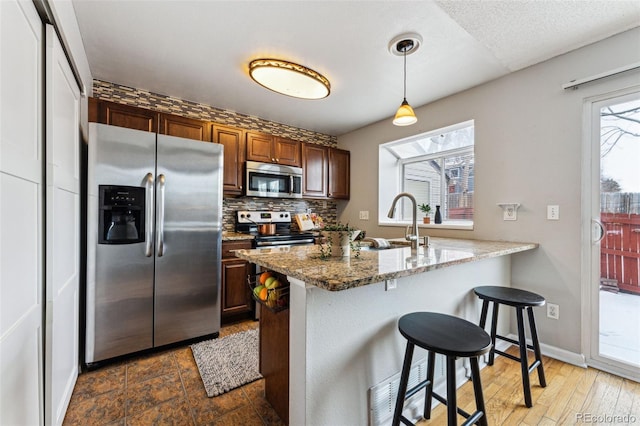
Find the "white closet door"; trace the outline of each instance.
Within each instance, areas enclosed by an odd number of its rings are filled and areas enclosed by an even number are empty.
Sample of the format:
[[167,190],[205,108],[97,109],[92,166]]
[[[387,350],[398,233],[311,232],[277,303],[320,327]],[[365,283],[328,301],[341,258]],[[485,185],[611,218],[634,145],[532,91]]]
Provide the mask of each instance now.
[[79,235],[80,183],[79,179],[80,133],[80,95],[78,87],[53,27],[46,25],[46,194],[46,300],[45,313],[46,317],[45,382],[45,424],[62,425],[78,374],[79,298]]
[[42,24],[31,1],[0,0],[0,425],[37,425],[43,423],[42,342],[43,240],[43,204],[42,99]]

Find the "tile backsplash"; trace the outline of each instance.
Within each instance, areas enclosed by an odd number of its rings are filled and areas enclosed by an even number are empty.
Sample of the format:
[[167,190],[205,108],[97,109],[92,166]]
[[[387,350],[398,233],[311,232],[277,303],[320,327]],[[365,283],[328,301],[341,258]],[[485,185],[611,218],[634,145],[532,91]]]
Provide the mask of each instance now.
[[[305,142],[335,147],[337,143],[337,137],[294,127],[210,106],[138,89],[99,80],[93,80],[93,94],[95,98],[172,114],[219,123],[249,130],[254,130]],[[227,231],[235,230],[235,212],[239,210],[265,210],[288,211],[292,214],[310,211],[316,213],[324,219],[325,223],[335,223],[337,215],[336,201],[330,200],[280,199],[249,197],[239,197],[235,198],[223,198],[223,229]],[[296,227],[295,220],[291,226]]]
[[[275,199],[251,197],[241,197],[237,198],[225,198],[223,204],[223,229],[227,231],[234,231],[235,223],[235,215],[237,210],[265,210],[288,211],[292,214],[301,213],[305,213],[309,211],[316,213],[327,223],[335,223],[337,210],[335,201],[325,200],[283,199]],[[293,219],[292,224],[293,230],[298,227]]]

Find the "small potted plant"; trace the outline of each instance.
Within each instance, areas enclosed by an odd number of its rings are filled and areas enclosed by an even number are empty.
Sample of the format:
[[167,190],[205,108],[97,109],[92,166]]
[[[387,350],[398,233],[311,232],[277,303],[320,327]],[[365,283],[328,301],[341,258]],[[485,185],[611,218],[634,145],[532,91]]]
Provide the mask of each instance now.
[[320,249],[322,258],[335,257],[346,257],[350,256],[351,251],[355,251],[355,257],[359,257],[360,246],[358,242],[354,242],[355,239],[361,231],[347,224],[338,223],[336,224],[325,225],[322,230],[322,234],[326,239],[325,243],[321,244]]
[[423,219],[423,223],[425,224],[429,224],[430,222],[430,214],[431,208],[429,204],[426,203],[418,205],[418,207],[425,215]]

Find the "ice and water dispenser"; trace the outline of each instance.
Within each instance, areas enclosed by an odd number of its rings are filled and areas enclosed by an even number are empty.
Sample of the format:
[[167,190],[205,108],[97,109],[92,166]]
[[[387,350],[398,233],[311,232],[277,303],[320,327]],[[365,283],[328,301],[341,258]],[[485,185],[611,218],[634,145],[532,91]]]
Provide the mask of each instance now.
[[131,244],[145,241],[145,191],[143,187],[99,185],[99,244]]

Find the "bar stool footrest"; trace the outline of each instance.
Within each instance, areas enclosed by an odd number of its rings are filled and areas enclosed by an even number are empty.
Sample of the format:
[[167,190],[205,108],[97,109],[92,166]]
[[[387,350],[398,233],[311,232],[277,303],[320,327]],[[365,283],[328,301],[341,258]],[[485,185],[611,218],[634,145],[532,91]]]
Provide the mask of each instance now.
[[[498,335],[496,333],[496,338],[500,338],[500,339],[508,342],[514,345],[519,346],[519,342],[518,341],[504,336]],[[535,350],[534,346],[529,344],[526,344],[527,349],[531,350]]]
[[405,396],[405,400],[406,400],[414,395],[425,387],[430,384],[430,381],[427,379],[422,382],[418,384],[406,392]]

